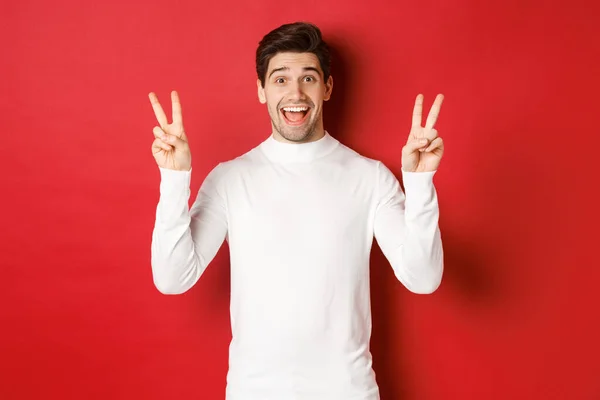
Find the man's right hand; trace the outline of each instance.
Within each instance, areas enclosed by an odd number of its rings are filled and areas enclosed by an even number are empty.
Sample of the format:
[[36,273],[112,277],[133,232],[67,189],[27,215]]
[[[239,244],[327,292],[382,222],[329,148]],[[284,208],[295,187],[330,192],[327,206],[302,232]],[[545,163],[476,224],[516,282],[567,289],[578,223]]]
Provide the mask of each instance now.
[[172,124],[168,123],[167,118],[161,106],[155,93],[151,92],[149,97],[159,125],[153,128],[155,139],[152,145],[152,153],[159,167],[181,171],[191,171],[191,154],[186,135],[183,127],[181,107],[178,95],[176,91],[171,91],[172,111]]

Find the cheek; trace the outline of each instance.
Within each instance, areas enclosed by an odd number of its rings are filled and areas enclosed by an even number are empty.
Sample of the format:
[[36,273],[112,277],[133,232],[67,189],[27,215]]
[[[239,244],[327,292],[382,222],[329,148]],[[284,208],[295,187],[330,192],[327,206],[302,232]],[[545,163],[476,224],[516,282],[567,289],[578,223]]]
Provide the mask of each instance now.
[[323,101],[325,94],[325,89],[321,87],[317,87],[319,88],[315,88],[309,92],[309,95],[311,99],[315,104],[319,103]]
[[279,115],[278,102],[277,100],[271,99],[268,101],[268,105],[270,112],[273,116],[277,116]]
[[281,103],[282,97],[282,96],[276,93],[270,93],[270,95],[267,99],[267,103],[269,106],[269,108],[275,111],[278,109],[278,105]]

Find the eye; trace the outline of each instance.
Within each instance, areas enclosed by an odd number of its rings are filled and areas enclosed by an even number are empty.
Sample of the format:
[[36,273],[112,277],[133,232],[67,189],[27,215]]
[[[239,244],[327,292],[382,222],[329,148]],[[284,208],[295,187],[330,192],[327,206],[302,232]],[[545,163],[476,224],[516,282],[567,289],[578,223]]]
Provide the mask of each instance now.
[[277,78],[275,81],[275,83],[284,83],[284,78],[280,77],[281,78]]
[[311,76],[306,76],[305,79],[306,82],[311,82],[315,81],[315,78]]

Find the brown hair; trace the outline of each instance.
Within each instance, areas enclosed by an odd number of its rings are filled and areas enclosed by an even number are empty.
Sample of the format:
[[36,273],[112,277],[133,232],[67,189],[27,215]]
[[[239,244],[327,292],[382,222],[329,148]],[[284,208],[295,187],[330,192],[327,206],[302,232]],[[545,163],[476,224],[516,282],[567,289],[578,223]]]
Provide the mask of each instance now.
[[309,52],[315,54],[319,61],[324,74],[325,82],[329,78],[330,72],[331,58],[329,48],[323,39],[319,28],[311,23],[298,22],[283,25],[266,34],[260,42],[256,52],[256,71],[263,87],[264,87],[268,65],[271,58],[280,52],[298,52],[296,53]]

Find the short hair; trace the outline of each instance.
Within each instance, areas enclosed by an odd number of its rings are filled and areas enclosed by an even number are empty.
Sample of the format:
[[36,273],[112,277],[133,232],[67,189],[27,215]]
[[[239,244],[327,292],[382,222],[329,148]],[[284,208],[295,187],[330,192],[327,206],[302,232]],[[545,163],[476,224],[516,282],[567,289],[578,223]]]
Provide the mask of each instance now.
[[291,52],[302,53],[306,52],[313,53],[318,59],[323,72],[325,81],[330,77],[331,57],[329,48],[326,42],[322,38],[321,30],[313,24],[304,22],[296,22],[282,25],[265,35],[259,43],[256,53],[256,71],[262,85],[264,88],[269,63],[272,57],[281,52]]

